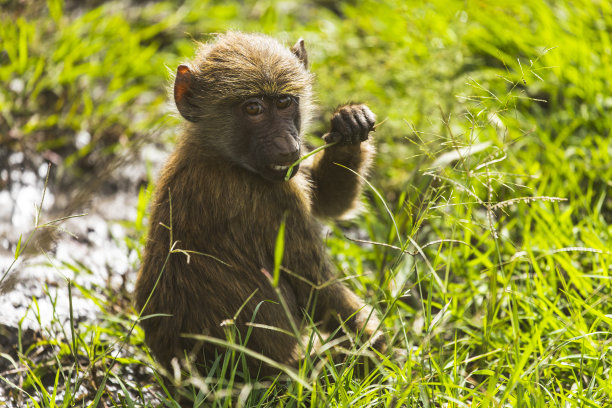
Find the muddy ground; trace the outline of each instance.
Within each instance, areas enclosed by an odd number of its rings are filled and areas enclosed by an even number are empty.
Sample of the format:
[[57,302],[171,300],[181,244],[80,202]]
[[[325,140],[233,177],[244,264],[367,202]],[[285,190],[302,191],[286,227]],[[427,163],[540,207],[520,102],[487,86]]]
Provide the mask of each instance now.
[[[16,371],[11,359],[18,361],[19,336],[22,349],[55,332],[59,326],[70,327],[70,303],[75,323],[88,322],[95,324],[101,312],[100,306],[90,297],[84,296],[83,292],[96,293],[121,292],[124,298],[131,293],[139,264],[139,255],[136,249],[130,247],[128,242],[140,239],[143,231],[134,231],[133,224],[136,217],[139,192],[148,182],[148,175],[156,174],[167,153],[164,146],[147,143],[94,169],[92,173],[76,177],[67,173],[59,166],[52,165],[41,155],[13,151],[0,145],[0,279],[0,376],[10,379]],[[0,402],[11,402],[10,387],[0,382]],[[38,226],[48,225],[34,230],[38,213]],[[71,300],[67,289],[71,281]],[[15,260],[15,254],[19,246],[20,255]]]

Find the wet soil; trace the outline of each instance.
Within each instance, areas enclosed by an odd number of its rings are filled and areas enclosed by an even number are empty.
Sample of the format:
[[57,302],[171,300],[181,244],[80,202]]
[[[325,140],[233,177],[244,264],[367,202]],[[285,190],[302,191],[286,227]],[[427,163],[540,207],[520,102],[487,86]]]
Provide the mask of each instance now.
[[[27,351],[28,357],[40,362],[53,359],[58,347],[41,345],[50,337],[70,333],[71,324],[95,324],[107,310],[91,295],[99,294],[101,300],[117,295],[117,313],[131,307],[130,297],[139,263],[139,242],[144,231],[134,229],[139,191],[148,184],[148,174],[154,174],[166,155],[164,147],[146,144],[91,170],[89,174],[77,177],[56,166],[50,168],[44,156],[9,150],[0,144],[0,375],[21,387],[24,369],[19,363],[19,354]],[[2,382],[0,386],[0,405],[17,406],[24,396]],[[143,376],[151,377],[145,366],[119,366],[123,380],[136,382]],[[85,402],[95,395],[94,383],[81,385]],[[104,375],[99,368],[91,367],[93,377]],[[106,390],[120,387],[110,379]],[[39,228],[34,228],[38,218]],[[55,375],[50,375],[51,385]]]

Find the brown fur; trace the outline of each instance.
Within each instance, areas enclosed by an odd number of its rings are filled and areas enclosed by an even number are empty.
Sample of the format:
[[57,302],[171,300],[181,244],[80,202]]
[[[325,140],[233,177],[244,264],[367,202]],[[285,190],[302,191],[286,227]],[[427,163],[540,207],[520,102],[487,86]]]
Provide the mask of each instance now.
[[[373,150],[369,141],[344,141],[319,153],[309,166],[304,166],[288,181],[269,181],[234,157],[243,149],[230,113],[232,105],[254,96],[288,94],[299,98],[298,128],[301,136],[311,113],[311,76],[305,68],[306,55],[301,42],[291,51],[268,37],[229,32],[210,44],[201,45],[196,60],[178,70],[174,94],[179,110],[188,120],[176,149],[162,170],[151,211],[149,235],[135,291],[137,308],[143,308],[150,297],[142,316],[161,313],[171,315],[148,318],[141,322],[150,348],[161,364],[169,368],[172,359],[192,350],[197,343],[182,334],[203,334],[226,339],[222,322],[233,317],[249,296],[254,295],[245,305],[234,323],[243,339],[251,321],[292,332],[292,325],[263,269],[272,274],[276,239],[282,220],[286,217],[283,269],[278,286],[294,322],[303,328],[306,312],[327,331],[335,330],[342,321],[351,332],[364,331],[362,339],[372,337],[377,348],[385,349],[383,337],[376,331],[379,321],[356,295],[342,284],[334,281],[336,273],[325,251],[316,217],[338,218],[357,205],[361,183],[359,177],[334,163],[339,163],[363,174],[370,162]],[[295,366],[303,355],[295,336],[261,327],[251,327],[252,332],[246,346],[279,362]],[[219,349],[205,343],[196,360],[205,364]],[[274,370],[253,359],[248,362],[252,373],[274,374]],[[334,118],[353,112],[370,112],[362,105],[351,105],[336,112]],[[335,139],[344,122],[333,123],[326,140]],[[186,255],[176,251],[169,255],[171,244],[170,225],[176,249],[203,253]],[[312,286],[334,282],[316,290]]]

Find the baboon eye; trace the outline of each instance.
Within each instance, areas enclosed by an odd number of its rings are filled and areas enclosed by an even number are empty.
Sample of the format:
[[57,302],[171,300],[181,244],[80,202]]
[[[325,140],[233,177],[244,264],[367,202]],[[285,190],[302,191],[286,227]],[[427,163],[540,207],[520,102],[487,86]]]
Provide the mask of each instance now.
[[283,109],[287,108],[291,105],[293,101],[291,97],[289,96],[282,96],[276,100],[276,105],[279,109]]
[[245,112],[249,115],[254,116],[261,114],[263,112],[263,108],[262,107],[259,103],[255,102],[251,102],[247,104],[246,104],[244,108]]

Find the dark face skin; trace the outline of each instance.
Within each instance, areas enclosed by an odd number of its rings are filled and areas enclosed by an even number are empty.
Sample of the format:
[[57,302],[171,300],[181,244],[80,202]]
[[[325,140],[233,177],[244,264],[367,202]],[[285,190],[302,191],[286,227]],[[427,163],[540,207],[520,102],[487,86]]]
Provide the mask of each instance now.
[[[236,136],[241,154],[236,158],[242,166],[254,172],[271,181],[283,181],[289,168],[300,156],[300,123],[299,102],[297,98],[289,95],[281,95],[279,96],[266,96],[250,98],[234,106],[233,110],[236,126]],[[298,172],[298,164],[292,170],[291,177]]]

